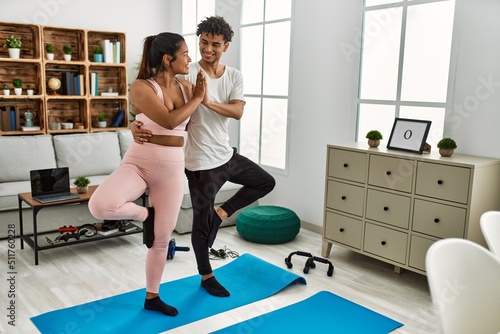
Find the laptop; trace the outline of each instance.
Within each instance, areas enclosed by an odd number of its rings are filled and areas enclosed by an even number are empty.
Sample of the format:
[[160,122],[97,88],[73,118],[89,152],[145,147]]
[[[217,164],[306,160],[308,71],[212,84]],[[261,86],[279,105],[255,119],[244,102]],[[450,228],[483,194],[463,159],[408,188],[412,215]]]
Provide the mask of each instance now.
[[69,171],[69,167],[62,167],[60,168],[55,168],[36,170],[31,170],[30,175],[32,198],[42,203],[48,203],[80,198],[80,196],[70,192]]

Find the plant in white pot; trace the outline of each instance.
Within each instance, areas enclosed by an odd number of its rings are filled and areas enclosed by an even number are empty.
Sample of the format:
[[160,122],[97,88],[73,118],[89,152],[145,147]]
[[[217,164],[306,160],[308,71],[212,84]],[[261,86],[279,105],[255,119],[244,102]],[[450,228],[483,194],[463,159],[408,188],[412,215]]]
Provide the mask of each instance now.
[[7,96],[10,95],[10,88],[6,85],[4,85],[3,90],[3,95]]
[[63,45],[63,48],[64,58],[66,61],[70,61],[71,59],[72,47],[70,45],[66,44],[67,45]]
[[26,91],[27,89],[27,94],[30,96],[34,95],[34,89],[29,85],[27,85]]
[[23,82],[20,78],[16,78],[14,79],[13,79],[12,83],[14,87],[15,95],[22,95],[22,90]]
[[54,60],[54,54],[55,48],[53,44],[47,44],[45,47],[47,60]]
[[22,43],[21,38],[18,38],[12,35],[11,36],[7,38],[4,44],[4,47],[8,49],[10,58],[17,59],[21,58],[20,57],[20,50],[22,46]]
[[90,179],[88,177],[82,176],[80,176],[76,178],[73,183],[75,185],[77,193],[82,194],[87,192],[88,191],[88,187],[90,183]]
[[105,128],[107,126],[106,117],[104,113],[100,113],[97,115],[98,125],[101,128]]

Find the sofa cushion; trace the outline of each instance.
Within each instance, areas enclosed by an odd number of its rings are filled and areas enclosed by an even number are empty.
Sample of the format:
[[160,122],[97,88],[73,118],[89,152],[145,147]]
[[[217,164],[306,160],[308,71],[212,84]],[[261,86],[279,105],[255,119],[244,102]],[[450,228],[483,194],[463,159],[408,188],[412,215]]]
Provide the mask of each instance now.
[[0,182],[26,181],[30,179],[30,170],[50,168],[56,167],[56,162],[53,144],[51,135],[36,135],[32,136],[3,136],[0,142]]
[[14,182],[5,182],[1,183],[0,188],[0,212],[3,211],[18,209],[18,193],[29,192],[31,191],[31,186],[30,181],[18,181]]
[[121,161],[121,155],[117,132],[103,132],[101,133],[61,135],[57,135],[53,137],[54,145],[58,167],[69,167],[71,179],[80,176],[107,175],[114,171],[119,165]]
[[132,131],[128,130],[120,130],[118,131],[118,135],[120,146],[120,151],[122,159],[123,157],[128,149],[128,148],[133,141]]

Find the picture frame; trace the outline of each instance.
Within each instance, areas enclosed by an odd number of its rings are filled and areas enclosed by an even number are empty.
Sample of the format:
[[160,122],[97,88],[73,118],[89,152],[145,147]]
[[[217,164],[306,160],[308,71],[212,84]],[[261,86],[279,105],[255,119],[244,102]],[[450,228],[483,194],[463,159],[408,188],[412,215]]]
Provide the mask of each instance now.
[[422,154],[426,145],[426,141],[431,125],[431,121],[423,120],[400,118],[395,118],[390,137],[388,141],[387,148],[412,152]]

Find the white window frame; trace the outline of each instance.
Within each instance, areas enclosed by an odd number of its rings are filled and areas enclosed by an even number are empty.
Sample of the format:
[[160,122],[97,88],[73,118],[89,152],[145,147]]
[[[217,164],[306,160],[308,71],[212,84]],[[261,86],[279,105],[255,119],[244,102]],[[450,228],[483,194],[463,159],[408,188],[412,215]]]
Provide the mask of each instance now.
[[[291,0],[291,13],[290,18],[284,19],[280,19],[265,21],[265,13],[264,13],[262,22],[251,23],[249,24],[241,24],[239,28],[243,28],[255,26],[263,26],[262,32],[263,36],[262,43],[263,43],[262,52],[262,58],[261,89],[260,94],[245,94],[245,97],[256,98],[260,98],[260,107],[259,156],[259,161],[253,161],[270,172],[286,175],[288,174],[289,164],[290,129],[291,127],[290,120],[291,98],[290,90],[291,91],[292,72],[290,69],[292,65],[292,51],[293,47],[292,42],[293,30],[293,22],[295,3],[294,5],[295,0]],[[264,75],[265,63],[264,65],[265,52],[264,48],[265,42],[265,34],[266,24],[279,23],[280,22],[290,22],[290,45],[289,68],[289,73],[287,95],[267,95],[263,93],[264,83]],[[268,98],[288,100],[287,108],[286,141],[284,164],[285,168],[280,168],[271,166],[261,163],[262,131],[263,128],[262,119],[264,99]],[[249,73],[242,73],[245,82],[245,76],[252,75]],[[238,139],[238,147],[241,143],[241,137],[239,134]],[[244,122],[244,118],[239,122],[238,126],[241,127],[241,122]],[[264,12],[265,10],[265,0],[264,1]]]
[[[443,135],[449,132],[450,125],[446,119],[453,107],[453,95],[456,71],[455,71],[457,59],[457,43],[459,31],[457,22],[458,14],[461,8],[461,0],[455,0],[454,21],[453,26],[449,68],[447,94],[445,102],[431,102],[401,101],[401,90],[403,70],[404,52],[404,48],[406,37],[405,32],[407,23],[406,19],[408,7],[425,4],[441,2],[446,0],[399,0],[399,2],[394,1],[394,3],[386,5],[379,5],[367,7],[363,6],[363,23],[365,12],[375,10],[397,7],[403,8],[403,17],[401,27],[401,35],[399,55],[397,86],[397,91],[395,100],[364,99],[360,98],[361,91],[362,69],[362,57],[360,59],[358,79],[358,91],[356,104],[357,108],[356,127],[356,141],[365,141],[365,133],[360,133],[359,125],[360,121],[360,105],[364,104],[387,105],[395,107],[395,117],[399,117],[401,106],[439,108],[445,108],[445,118],[444,122]],[[389,134],[384,134],[384,139],[388,139]],[[362,36],[363,38],[365,26],[362,28]]]

